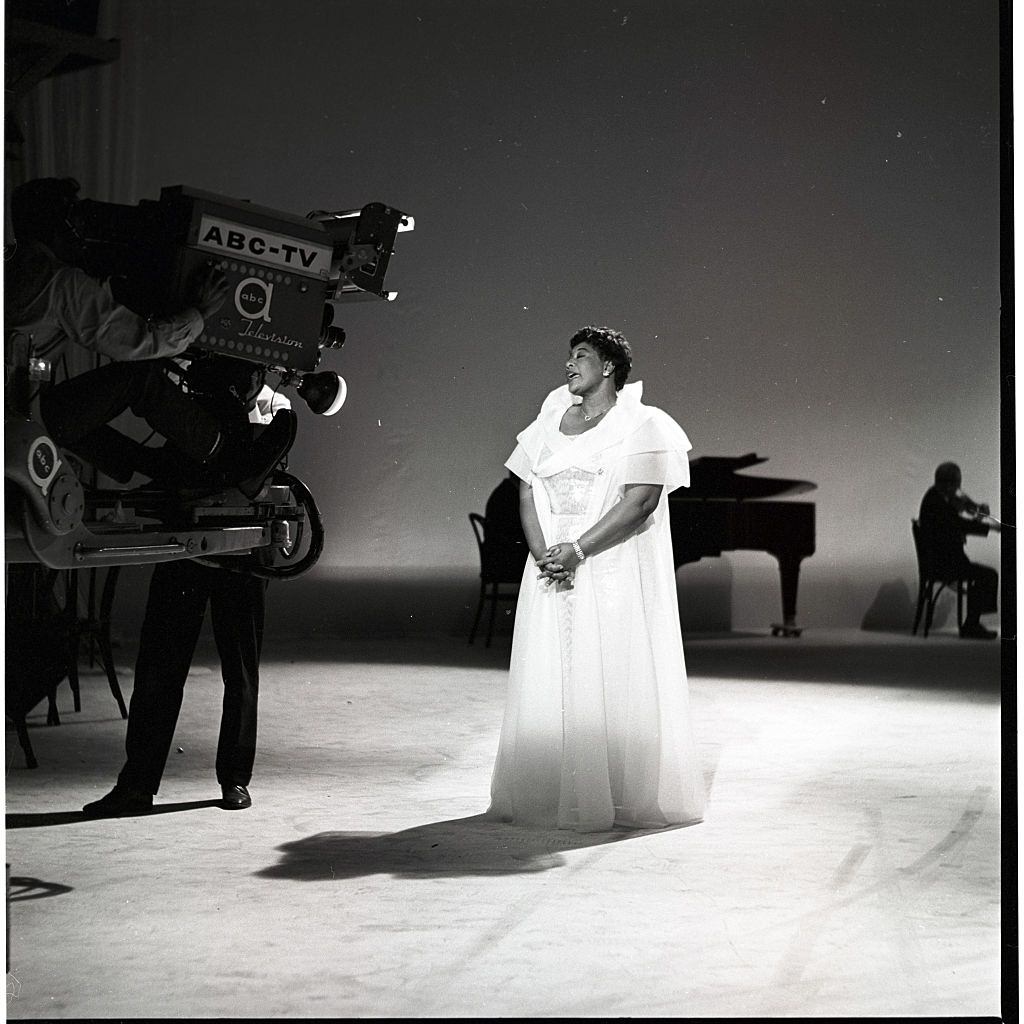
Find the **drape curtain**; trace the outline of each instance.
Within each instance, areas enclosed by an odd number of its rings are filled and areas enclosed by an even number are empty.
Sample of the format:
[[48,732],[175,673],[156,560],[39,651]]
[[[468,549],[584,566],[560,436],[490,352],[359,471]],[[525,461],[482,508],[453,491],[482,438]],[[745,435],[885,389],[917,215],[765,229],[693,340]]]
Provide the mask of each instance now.
[[[119,58],[110,63],[46,78],[8,109],[8,117],[14,117],[22,138],[20,146],[9,147],[6,156],[6,185],[8,192],[19,183],[39,177],[73,177],[81,183],[81,197],[124,203],[136,203],[136,158],[139,141],[137,126],[141,55],[138,48],[123,48]],[[138,38],[132,26],[143,19],[145,5],[126,0],[101,0],[96,32],[97,38]],[[93,357],[72,345],[68,353],[68,369],[73,374],[92,367]],[[5,220],[5,241],[11,241],[9,220]]]
[[[108,201],[135,202],[135,159],[139,136],[136,130],[139,50],[132,47],[124,48],[114,62],[47,78],[19,101],[15,112],[24,137],[20,181],[43,176],[74,176],[82,185],[82,196]],[[102,0],[96,33],[99,38],[135,38],[131,23],[142,19],[145,5],[119,0]]]

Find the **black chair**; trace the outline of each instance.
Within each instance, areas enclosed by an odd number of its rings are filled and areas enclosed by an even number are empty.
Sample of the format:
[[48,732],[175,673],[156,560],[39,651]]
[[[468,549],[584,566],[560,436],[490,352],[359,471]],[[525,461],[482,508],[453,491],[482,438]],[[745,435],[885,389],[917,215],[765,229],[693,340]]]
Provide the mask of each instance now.
[[964,620],[964,603],[966,584],[964,579],[936,567],[926,542],[922,537],[920,526],[916,519],[911,519],[912,531],[917,559],[919,576],[919,587],[912,635],[916,635],[923,613],[924,617],[923,635],[927,638],[932,622],[936,603],[942,591],[947,588],[955,591],[957,599],[957,626],[962,627]]
[[[490,599],[490,611],[486,647],[490,647],[494,626],[496,608],[499,601],[517,602],[527,553],[525,544],[513,538],[511,542],[503,542],[503,536],[489,536],[486,518],[478,513],[469,513],[469,519],[476,537],[480,559],[480,591],[477,609],[469,639],[469,645],[474,642],[485,600]],[[502,590],[503,586],[514,589]]]
[[33,563],[7,565],[6,570],[7,592],[5,662],[5,714],[12,720],[28,768],[38,767],[27,726],[27,715],[45,698],[48,703],[46,725],[61,725],[56,693],[60,683],[67,679],[72,693],[75,712],[81,711],[78,665],[83,639],[98,643],[109,686],[123,718],[127,718],[127,712],[114,667],[109,632],[110,615],[119,567],[108,568],[101,601],[99,617],[81,618],[78,605],[77,570],[57,570]]
[[[117,704],[122,719],[127,719],[128,713],[120,688],[112,653],[111,626],[112,609],[121,567],[113,566],[107,568],[97,612],[96,589],[98,569],[89,569],[88,588],[84,615],[80,613],[76,603],[74,628],[77,634],[80,652],[84,646],[91,668],[95,663],[97,654],[106,674],[109,688]],[[81,710],[78,695],[77,663],[73,668],[72,688],[75,695],[75,711]],[[69,591],[78,595],[78,570],[69,570]]]
[[38,766],[28,733],[27,716],[45,697],[48,704],[46,725],[60,725],[56,696],[58,685],[66,678],[73,692],[76,710],[80,709],[77,669],[77,652],[78,644],[72,595],[61,583],[66,584],[66,574],[34,563],[6,565],[5,714],[13,721],[28,769]]

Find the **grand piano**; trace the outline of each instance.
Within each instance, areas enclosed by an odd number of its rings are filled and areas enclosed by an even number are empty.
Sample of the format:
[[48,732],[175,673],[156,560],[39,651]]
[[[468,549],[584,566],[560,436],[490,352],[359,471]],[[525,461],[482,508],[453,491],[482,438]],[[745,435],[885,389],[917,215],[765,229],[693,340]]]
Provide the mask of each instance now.
[[676,567],[708,557],[716,557],[729,550],[755,550],[770,553],[779,563],[782,600],[782,620],[771,625],[772,636],[798,637],[803,629],[796,624],[796,605],[801,561],[815,552],[815,506],[811,502],[764,500],[785,495],[794,495],[812,490],[817,486],[809,481],[740,475],[738,471],[768,460],[751,453],[737,457],[700,457],[691,462],[691,487],[677,489],[669,495],[670,524]]

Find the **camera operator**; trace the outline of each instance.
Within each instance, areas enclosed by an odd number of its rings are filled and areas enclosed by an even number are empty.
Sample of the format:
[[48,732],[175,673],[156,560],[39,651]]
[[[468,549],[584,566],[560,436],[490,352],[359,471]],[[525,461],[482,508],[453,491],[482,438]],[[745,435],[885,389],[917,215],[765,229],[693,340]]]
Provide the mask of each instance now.
[[[84,814],[91,818],[124,816],[148,812],[160,784],[182,704],[183,693],[208,605],[220,662],[224,693],[216,759],[216,775],[225,809],[245,809],[252,803],[248,789],[255,757],[260,660],[264,628],[266,580],[243,571],[209,566],[188,560],[157,563],[151,577],[137,660],[126,735],[126,760],[113,789],[103,797],[83,807]],[[270,423],[274,410],[291,408],[288,400],[264,385],[248,418],[257,423]]]
[[[157,481],[184,487],[239,487],[250,497],[255,496],[269,472],[294,441],[295,419],[290,411],[275,420],[257,439],[245,419],[220,418],[191,398],[167,377],[167,358],[181,354],[202,333],[204,322],[222,306],[229,287],[221,271],[209,267],[194,283],[192,305],[169,317],[146,319],[115,300],[108,282],[100,282],[65,260],[73,245],[69,217],[80,187],[74,179],[42,178],[27,182],[12,191],[10,215],[16,241],[13,254],[5,261],[6,329],[30,336],[32,356],[56,361],[72,341],[113,361],[44,390],[40,396],[41,417],[56,443],[80,455],[113,479],[127,483],[136,470]],[[186,478],[180,477],[182,461],[167,458],[168,452],[145,447],[109,426],[110,422],[129,408],[185,455]]]

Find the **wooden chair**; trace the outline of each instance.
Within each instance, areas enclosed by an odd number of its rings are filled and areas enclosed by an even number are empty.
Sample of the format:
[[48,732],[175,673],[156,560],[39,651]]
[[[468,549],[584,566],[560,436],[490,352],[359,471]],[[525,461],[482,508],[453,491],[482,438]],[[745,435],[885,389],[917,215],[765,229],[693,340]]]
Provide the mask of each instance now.
[[127,718],[127,709],[121,693],[113,661],[109,631],[110,617],[119,566],[108,569],[101,600],[99,617],[81,618],[78,605],[77,570],[57,570],[33,563],[7,565],[6,571],[7,592],[5,662],[5,714],[12,720],[28,768],[38,767],[27,726],[27,715],[45,698],[48,703],[46,725],[60,725],[56,690],[66,678],[72,692],[75,712],[81,711],[78,665],[83,639],[97,643],[110,687],[122,718]]
[[488,536],[487,519],[478,513],[469,513],[469,519],[477,541],[480,559],[480,588],[478,604],[468,643],[473,645],[485,601],[490,600],[490,610],[486,646],[490,647],[494,626],[496,608],[499,601],[517,602],[525,563],[526,552],[524,546],[514,543],[504,545],[499,537]]
[[[110,619],[120,567],[108,567],[97,616],[95,609],[96,568],[90,569],[88,605],[85,617],[79,613],[78,570],[58,570],[36,563],[13,563],[5,566],[6,601],[5,614],[5,714],[13,721],[28,769],[38,767],[27,727],[27,715],[45,698],[48,703],[46,725],[60,725],[56,696],[59,684],[66,678],[72,692],[75,712],[81,711],[78,661],[84,639],[92,666],[97,644],[110,688],[123,719],[128,714],[114,666],[110,638]],[[27,335],[15,333],[5,344],[5,402],[7,414],[33,419],[36,394],[29,372],[31,341]],[[79,479],[85,479],[82,463],[71,455]],[[57,367],[68,377],[67,355]],[[50,386],[45,380],[38,387]]]
[[31,563],[6,565],[7,605],[6,609],[5,680],[5,713],[13,721],[28,769],[37,767],[26,721],[27,716],[44,698],[48,702],[46,725],[60,725],[56,696],[58,685],[67,678],[74,696],[76,711],[80,708],[77,669],[77,638],[72,597],[65,588],[62,593],[59,584],[67,579],[60,571]]
[[[94,568],[88,569],[88,587],[84,615],[79,611],[76,600],[74,627],[78,638],[80,652],[84,646],[91,668],[95,663],[97,654],[106,674],[109,688],[117,704],[122,719],[127,719],[128,713],[120,688],[112,653],[111,626],[112,609],[121,567],[113,566],[107,568],[97,610],[96,590],[98,569]],[[69,570],[69,590],[78,597],[78,570]],[[75,710],[80,711],[76,664],[73,669],[74,673],[72,688],[75,695]]]
[[919,587],[912,636],[916,634],[924,612],[923,636],[927,638],[932,622],[936,603],[942,591],[947,588],[955,591],[957,599],[957,626],[962,627],[964,620],[964,603],[966,587],[965,580],[957,576],[937,570],[926,543],[922,537],[918,520],[912,519],[911,524],[917,559],[919,576]]

